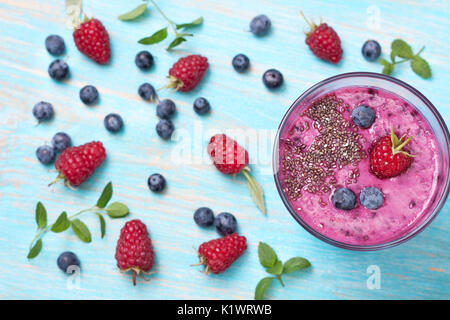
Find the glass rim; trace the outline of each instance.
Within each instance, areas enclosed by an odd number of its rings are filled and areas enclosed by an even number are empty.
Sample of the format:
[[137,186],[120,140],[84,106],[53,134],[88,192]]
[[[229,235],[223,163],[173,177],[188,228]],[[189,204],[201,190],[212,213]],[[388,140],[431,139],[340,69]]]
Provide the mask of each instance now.
[[336,75],[325,79],[317,83],[309,88],[298,97],[291,105],[283,117],[278,127],[274,143],[272,162],[275,183],[279,194],[285,206],[294,219],[308,232],[317,238],[327,243],[337,247],[357,251],[371,251],[385,249],[401,244],[414,237],[426,228],[442,209],[446,201],[450,191],[450,173],[447,177],[442,195],[437,204],[429,216],[417,226],[403,236],[385,243],[369,245],[355,245],[337,241],[325,236],[311,227],[299,217],[290,204],[284,192],[283,192],[278,174],[279,168],[279,154],[278,150],[281,133],[289,117],[299,103],[312,92],[321,87],[327,84],[345,78],[356,77],[369,77],[376,78],[391,82],[403,87],[408,90],[423,102],[429,109],[435,117],[443,132],[445,139],[448,153],[450,153],[450,134],[446,124],[440,113],[428,99],[420,92],[412,86],[401,80],[383,74],[368,72],[350,72]]

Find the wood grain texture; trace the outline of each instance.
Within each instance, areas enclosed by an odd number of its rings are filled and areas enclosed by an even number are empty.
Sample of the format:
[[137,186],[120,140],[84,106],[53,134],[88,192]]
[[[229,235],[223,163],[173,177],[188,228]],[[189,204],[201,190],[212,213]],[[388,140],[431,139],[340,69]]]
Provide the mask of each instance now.
[[[86,12],[102,20],[111,35],[113,56],[110,66],[98,66],[81,55],[74,46],[69,29],[65,28],[64,6],[60,0],[30,1],[0,0],[0,299],[252,299],[254,287],[264,274],[257,258],[257,241],[267,242],[276,249],[281,260],[297,255],[307,257],[313,265],[309,270],[285,277],[285,289],[275,282],[268,292],[269,299],[450,299],[449,229],[450,221],[448,203],[429,227],[415,238],[400,246],[379,252],[353,252],[335,248],[316,239],[300,227],[287,212],[278,196],[270,169],[271,145],[259,148],[261,165],[253,166],[254,174],[265,190],[269,216],[264,217],[252,203],[243,179],[223,177],[205,159],[205,147],[209,133],[233,128],[266,130],[268,140],[291,103],[308,87],[329,76],[352,71],[380,72],[381,66],[363,60],[359,49],[366,39],[373,38],[380,42],[386,54],[392,39],[403,38],[412,44],[415,51],[426,45],[424,56],[433,68],[433,79],[424,80],[415,75],[406,65],[397,67],[395,76],[413,85],[432,101],[448,122],[450,118],[448,87],[450,80],[450,46],[448,40],[450,7],[448,1],[305,1],[231,0],[159,1],[161,8],[176,22],[186,22],[203,15],[205,23],[194,31],[195,37],[169,54],[164,49],[167,43],[146,47],[138,44],[137,40],[161,28],[165,22],[153,8],[143,18],[127,23],[119,21],[116,17],[141,2],[84,0]],[[140,218],[148,225],[156,252],[156,273],[150,282],[133,287],[128,276],[121,275],[115,266],[114,249],[123,220],[107,221],[107,237],[101,241],[97,218],[88,216],[83,219],[92,228],[94,240],[91,244],[80,243],[71,230],[60,235],[48,234],[44,240],[44,250],[38,258],[30,262],[26,258],[29,243],[35,232],[34,209],[38,199],[46,205],[52,222],[63,209],[70,213],[93,204],[108,180],[114,184],[114,199],[128,204],[132,212],[131,218]],[[165,75],[173,62],[187,53],[201,53],[208,56],[211,66],[204,82],[193,93],[170,93],[178,108],[175,124],[178,132],[176,141],[166,143],[159,139],[154,130],[157,119],[154,105],[145,103],[137,95],[137,87],[146,80],[158,88],[166,83]],[[108,151],[108,159],[98,172],[76,192],[62,186],[46,187],[56,174],[36,161],[35,150],[60,130],[71,135],[76,145],[96,139],[103,141]],[[223,275],[207,277],[189,265],[198,261],[193,247],[217,235],[213,230],[201,230],[193,223],[192,214],[198,206],[210,206],[215,212],[230,211],[238,218],[240,232],[248,237],[250,250]],[[335,28],[343,40],[344,58],[341,64],[334,66],[319,61],[307,50],[302,32],[306,25],[297,13],[300,8],[309,16],[323,19]],[[65,83],[57,83],[48,78],[47,67],[53,58],[45,51],[44,40],[51,33],[63,35],[67,46],[66,60],[71,67],[71,78]],[[80,289],[68,290],[65,276],[57,269],[56,258],[64,250],[75,250],[82,262]],[[272,18],[273,30],[265,38],[255,38],[247,31],[250,18],[264,12]],[[57,110],[54,121],[37,126],[31,112],[32,105],[41,100],[51,101]],[[277,92],[267,92],[261,81],[262,72],[271,67],[279,69],[285,76],[285,86]],[[103,117],[111,111],[121,114],[125,122],[125,132],[112,136],[103,127]],[[102,96],[98,106],[86,107],[79,101],[78,92],[85,84],[94,84]],[[145,47],[155,55],[155,68],[143,74],[134,64],[134,55]],[[168,190],[162,195],[151,194],[146,185],[147,176],[160,171],[168,180]],[[241,51],[251,58],[251,72],[243,75],[237,74],[230,65],[232,57]],[[208,98],[214,110],[211,115],[200,119],[192,110],[192,102],[198,95]],[[381,290],[369,290],[366,286],[368,265],[378,265],[381,270]],[[380,13],[380,29],[374,30],[367,27],[367,8],[375,4]],[[184,164],[175,161],[182,145],[193,150],[193,163]]]

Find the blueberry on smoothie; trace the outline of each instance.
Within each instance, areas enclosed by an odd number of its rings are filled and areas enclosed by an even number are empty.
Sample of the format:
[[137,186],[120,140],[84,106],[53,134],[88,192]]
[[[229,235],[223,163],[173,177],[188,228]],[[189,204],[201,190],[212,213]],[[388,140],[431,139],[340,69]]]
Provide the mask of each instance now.
[[49,35],[46,39],[45,41],[45,45],[48,52],[53,55],[60,55],[64,53],[65,49],[65,44],[63,38],[58,35]]
[[234,233],[236,231],[237,227],[237,221],[233,214],[227,212],[223,212],[223,213],[218,214],[215,220],[214,221],[214,225],[218,233],[223,236]]
[[55,60],[50,64],[48,68],[48,72],[50,77],[55,80],[60,81],[64,79],[68,76],[69,72],[69,68],[66,62],[62,61],[64,60],[56,59],[58,60]]
[[360,201],[363,206],[368,209],[373,210],[377,209],[383,205],[384,201],[384,196],[382,192],[378,188],[374,187],[368,187],[364,189],[363,189],[360,194]]
[[58,257],[57,262],[58,267],[65,273],[73,273],[74,269],[70,268],[72,266],[80,267],[80,262],[78,258],[75,253],[68,251],[64,252]]
[[213,211],[209,208],[205,207],[201,207],[196,210],[193,217],[196,224],[201,227],[207,227],[211,226],[214,222],[214,220],[215,220]]
[[262,36],[266,34],[269,30],[271,26],[271,22],[269,18],[266,15],[262,14],[255,17],[251,20],[250,25],[250,30],[254,35],[258,36]]
[[374,123],[376,116],[375,112],[371,107],[363,105],[356,107],[352,112],[351,117],[354,123],[358,126],[362,128],[368,128]]
[[377,41],[373,40],[367,40],[363,45],[361,51],[362,49],[362,54],[366,60],[370,61],[374,61],[378,59],[381,53],[381,47],[379,43]]
[[345,210],[349,210],[353,209],[356,205],[356,197],[355,193],[351,190],[347,188],[340,188],[336,190],[335,191],[332,196],[332,202],[334,206],[338,209]]
[[67,148],[71,146],[71,139],[69,135],[63,132],[59,132],[55,134],[52,139],[52,145],[55,151],[57,152],[61,152]]

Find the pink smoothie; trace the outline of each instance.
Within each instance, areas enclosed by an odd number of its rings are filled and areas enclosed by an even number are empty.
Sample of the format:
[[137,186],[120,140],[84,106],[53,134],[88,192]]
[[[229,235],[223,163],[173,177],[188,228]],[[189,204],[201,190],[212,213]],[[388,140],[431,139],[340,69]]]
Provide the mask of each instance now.
[[[326,237],[339,242],[356,245],[371,245],[389,242],[406,234],[417,222],[430,213],[428,209],[433,200],[437,185],[439,166],[439,150],[432,131],[424,118],[415,108],[398,96],[379,88],[357,87],[346,87],[331,93],[327,102],[322,103],[322,107],[326,109],[331,102],[336,104],[331,113],[317,111],[315,122],[313,111],[320,107],[317,103],[304,107],[298,107],[290,116],[298,117],[281,131],[280,146],[280,168],[279,175],[282,187],[291,205],[302,220],[312,228]],[[415,157],[411,166],[404,174],[393,178],[381,180],[370,172],[368,156],[373,142],[383,136],[390,135],[392,126],[399,137],[403,135],[412,136],[412,140],[407,144],[407,148]],[[357,203],[355,208],[349,211],[336,209],[330,199],[334,190],[341,187],[347,187],[357,195]],[[366,129],[356,127],[351,119],[351,111],[359,105],[367,105],[376,111],[376,120],[370,128]],[[361,190],[371,186],[379,188],[384,194],[384,204],[376,210],[369,210],[361,205],[359,198]],[[326,137],[320,135],[324,124],[332,126],[333,134]],[[322,156],[334,163],[331,167],[328,162],[320,164]],[[314,102],[324,101],[322,96]]]

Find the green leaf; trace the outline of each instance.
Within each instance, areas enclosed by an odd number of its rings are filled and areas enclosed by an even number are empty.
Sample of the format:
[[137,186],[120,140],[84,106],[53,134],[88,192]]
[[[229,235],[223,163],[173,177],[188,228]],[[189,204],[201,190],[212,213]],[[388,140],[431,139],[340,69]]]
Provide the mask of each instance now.
[[284,274],[291,273],[295,271],[307,268],[311,266],[310,262],[307,259],[299,257],[294,257],[285,262],[285,263],[283,267],[283,272]]
[[108,216],[112,218],[118,218],[125,217],[129,212],[129,208],[124,204],[119,202],[115,202],[111,204],[106,208],[106,209]]
[[119,16],[118,17],[119,20],[126,21],[130,21],[135,19],[142,15],[146,10],[147,8],[147,4],[141,4],[141,5],[126,13]]
[[38,202],[36,206],[35,215],[36,222],[39,230],[43,228],[46,227],[47,223],[47,214],[46,210],[44,206],[41,202]]
[[399,39],[395,39],[391,44],[391,59],[393,55],[401,57],[406,59],[410,59],[413,57],[413,53],[411,48],[410,45],[405,42],[406,41]]
[[76,219],[72,221],[72,228],[73,230],[80,240],[87,243],[91,242],[91,234],[88,228],[81,220],[77,219]]
[[412,60],[411,61],[411,67],[414,72],[418,75],[425,79],[430,78],[432,75],[431,69],[427,61],[419,56],[414,56]]
[[113,193],[113,189],[112,184],[110,181],[105,187],[101,195],[98,200],[96,205],[100,208],[104,208],[107,204],[111,198]]
[[187,28],[189,28],[197,26],[202,24],[203,23],[203,19],[204,18],[200,17],[195,20],[189,23],[180,24],[176,24],[176,29]]
[[272,281],[273,278],[271,277],[266,277],[262,279],[261,279],[257,285],[255,289],[254,299],[257,300],[262,300],[267,289],[270,285]]
[[57,219],[56,222],[52,225],[51,230],[53,232],[58,233],[62,232],[66,230],[70,227],[70,221],[67,217],[67,213],[63,211]]
[[264,195],[262,188],[256,180],[249,174],[249,170],[245,168],[241,171],[243,173],[247,180],[250,193],[252,199],[257,206],[260,211],[264,214],[266,214],[265,202]]
[[274,250],[268,245],[266,243],[260,242],[259,241],[258,250],[258,255],[261,265],[267,268],[270,268],[274,266],[278,259],[276,254]]
[[281,275],[283,271],[283,265],[282,261],[278,260],[277,260],[274,266],[266,269],[266,273],[267,272],[270,274],[277,275]]
[[174,39],[167,48],[167,50],[169,50],[177,46],[183,42],[187,41],[186,40],[186,39],[182,37],[178,37]]
[[30,250],[27,256],[28,259],[32,259],[36,257],[40,252],[42,249],[43,244],[41,239],[38,239],[35,244]]
[[98,212],[97,216],[98,215],[100,221],[101,233],[101,238],[104,238],[105,233],[106,229],[106,223],[104,217],[100,214]]
[[383,65],[384,67],[382,71],[383,74],[390,75],[392,72],[394,68],[394,65],[390,63],[386,60],[382,58],[379,61],[379,63]]
[[168,27],[164,28],[155,32],[155,33],[148,37],[140,39],[138,42],[138,43],[148,45],[158,43],[164,40],[167,36],[167,28]]

